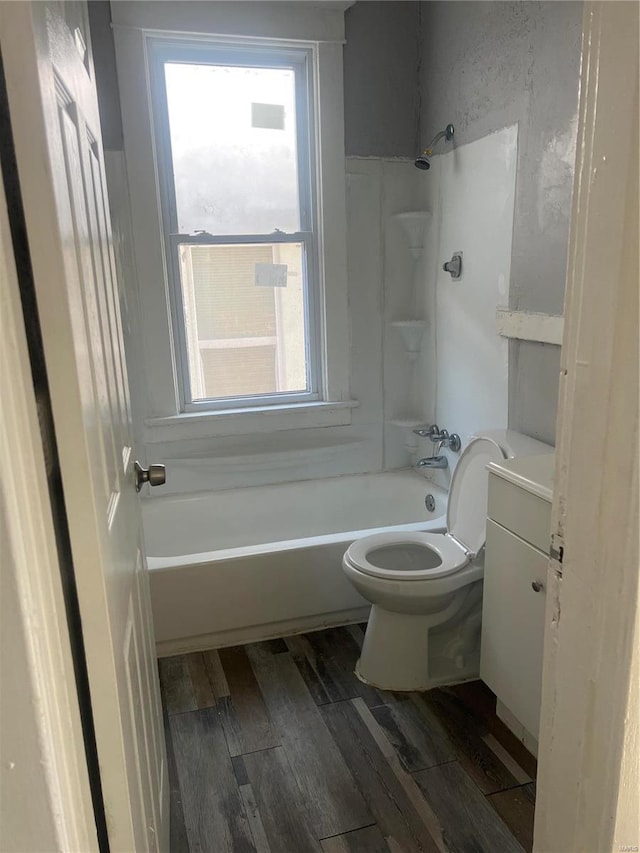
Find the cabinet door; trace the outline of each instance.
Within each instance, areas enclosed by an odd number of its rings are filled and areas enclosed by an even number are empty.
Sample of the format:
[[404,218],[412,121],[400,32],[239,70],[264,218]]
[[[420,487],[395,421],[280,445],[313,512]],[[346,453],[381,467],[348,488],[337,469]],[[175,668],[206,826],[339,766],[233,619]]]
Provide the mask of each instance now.
[[[546,583],[548,556],[488,519],[484,581],[481,665],[481,677],[526,729],[537,739],[539,726],[545,611]],[[543,583],[543,588],[536,593],[532,583]]]

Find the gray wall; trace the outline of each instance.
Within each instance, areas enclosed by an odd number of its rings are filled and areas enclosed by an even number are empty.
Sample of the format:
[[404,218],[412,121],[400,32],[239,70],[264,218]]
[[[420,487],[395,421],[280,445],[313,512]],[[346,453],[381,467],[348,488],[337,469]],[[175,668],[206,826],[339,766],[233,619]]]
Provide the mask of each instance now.
[[[555,314],[563,313],[563,305],[576,137],[582,16],[582,2],[426,2],[422,3],[421,134],[426,140],[450,121],[456,126],[456,144],[471,142],[506,125],[519,121],[519,150],[512,255],[510,306],[516,309]],[[510,343],[510,425],[548,441],[554,440],[560,348],[525,342]]]
[[[347,155],[395,157],[414,155],[419,143],[418,125],[419,117],[418,101],[419,23],[421,5],[418,1],[392,0],[381,2],[357,2],[345,14],[346,43],[344,49],[345,147]],[[102,126],[103,144],[106,150],[122,150],[122,128],[109,0],[93,0],[88,5]]]
[[420,13],[422,5],[417,2],[360,0],[347,11],[345,17],[346,42],[344,53],[345,145],[347,156],[413,157],[418,146],[419,96],[418,86]]

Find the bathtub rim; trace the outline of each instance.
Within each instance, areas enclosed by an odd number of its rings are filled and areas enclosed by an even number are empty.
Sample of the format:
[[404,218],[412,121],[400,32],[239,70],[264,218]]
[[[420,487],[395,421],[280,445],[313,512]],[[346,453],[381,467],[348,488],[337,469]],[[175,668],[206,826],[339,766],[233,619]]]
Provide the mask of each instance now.
[[253,545],[202,552],[190,553],[167,557],[147,555],[147,566],[150,573],[155,573],[219,562],[225,560],[231,560],[285,551],[302,550],[345,541],[345,548],[357,539],[379,533],[395,533],[403,531],[446,532],[446,512],[436,518],[402,524],[347,531]]

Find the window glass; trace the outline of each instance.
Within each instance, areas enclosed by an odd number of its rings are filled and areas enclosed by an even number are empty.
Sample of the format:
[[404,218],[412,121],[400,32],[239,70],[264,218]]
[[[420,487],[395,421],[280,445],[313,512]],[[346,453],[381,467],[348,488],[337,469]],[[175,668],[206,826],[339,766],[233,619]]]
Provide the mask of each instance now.
[[164,65],[178,232],[182,234],[205,232],[214,235],[270,234],[278,230],[289,233],[300,231],[295,84],[295,71],[291,68],[271,68],[165,61]]
[[195,245],[180,244],[179,253],[191,396],[194,401],[234,397],[303,392],[309,390],[306,350],[306,317],[304,287],[304,247],[302,243],[283,243]]

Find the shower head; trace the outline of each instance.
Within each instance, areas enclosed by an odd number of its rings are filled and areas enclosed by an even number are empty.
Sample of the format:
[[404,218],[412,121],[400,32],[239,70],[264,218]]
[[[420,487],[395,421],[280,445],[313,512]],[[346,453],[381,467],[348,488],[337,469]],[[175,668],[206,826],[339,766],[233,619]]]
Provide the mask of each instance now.
[[444,130],[439,132],[425,149],[419,157],[415,160],[414,165],[421,170],[428,170],[430,167],[430,158],[432,155],[434,147],[438,143],[440,139],[444,137],[446,141],[450,141],[453,137],[454,133],[454,127],[452,124],[448,124]]

